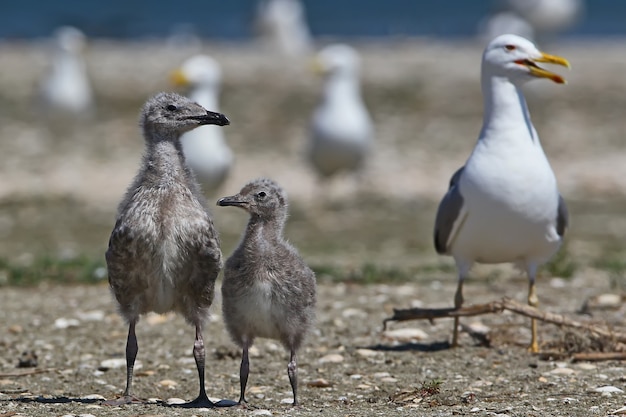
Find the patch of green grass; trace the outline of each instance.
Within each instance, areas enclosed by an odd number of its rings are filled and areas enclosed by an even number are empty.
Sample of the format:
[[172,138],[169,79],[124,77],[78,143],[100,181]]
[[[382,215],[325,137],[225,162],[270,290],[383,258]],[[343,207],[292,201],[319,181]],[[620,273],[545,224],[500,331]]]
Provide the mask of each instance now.
[[546,264],[545,269],[552,277],[571,278],[579,267],[579,265],[573,258],[568,248],[567,241],[565,243],[551,260]]
[[626,281],[626,255],[617,251],[608,250],[604,257],[595,261],[593,266],[599,269],[608,272],[610,281],[610,286],[612,290],[621,290],[625,286],[624,282]]
[[45,281],[50,282],[67,284],[76,283],[93,283],[100,282],[107,277],[106,270],[103,259],[95,259],[82,256],[66,259],[60,259],[48,256],[42,256],[26,264],[11,261],[6,259],[0,258],[0,286],[33,286]]
[[435,395],[440,392],[440,387],[444,381],[437,379],[433,379],[429,381],[425,381],[421,383],[420,391],[421,397],[427,397]]
[[432,264],[427,264],[416,267],[404,268],[380,266],[372,263],[365,263],[359,267],[350,269],[327,265],[316,265],[312,266],[319,281],[332,282],[346,282],[364,284],[391,283],[403,283],[415,281],[417,276],[422,275],[431,275],[440,272],[448,274],[455,271],[454,265],[442,263]]

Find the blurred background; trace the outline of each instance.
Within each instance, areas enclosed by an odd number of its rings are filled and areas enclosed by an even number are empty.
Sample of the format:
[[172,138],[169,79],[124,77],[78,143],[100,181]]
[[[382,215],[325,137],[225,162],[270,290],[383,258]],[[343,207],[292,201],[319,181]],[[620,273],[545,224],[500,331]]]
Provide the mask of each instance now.
[[[557,69],[569,82],[563,86],[543,80],[529,84],[525,90],[534,122],[571,212],[572,224],[567,243],[546,273],[567,278],[593,270],[622,285],[626,263],[626,119],[626,3],[607,0],[384,1],[332,0],[130,1],[103,2],[26,0],[1,4],[0,11],[0,284],[35,282],[42,278],[72,281],[105,279],[104,254],[118,203],[139,167],[144,144],[136,121],[141,104],[157,91],[178,91],[228,115],[233,125],[185,139],[222,237],[224,255],[231,253],[247,220],[245,213],[212,206],[219,197],[236,193],[249,179],[269,175],[285,187],[291,199],[291,215],[286,234],[321,276],[346,280],[410,280],[422,274],[454,277],[451,259],[438,257],[430,243],[436,207],[447,188],[449,178],[470,154],[483,120],[479,77],[481,53],[486,42],[499,34],[513,32],[535,40],[541,50],[570,59],[572,71]],[[312,157],[313,139],[325,123],[322,98],[332,95],[329,80],[345,73],[352,91],[341,119],[353,121],[354,149],[332,163],[322,156]],[[339,43],[351,46],[340,52],[317,53],[327,46]]]

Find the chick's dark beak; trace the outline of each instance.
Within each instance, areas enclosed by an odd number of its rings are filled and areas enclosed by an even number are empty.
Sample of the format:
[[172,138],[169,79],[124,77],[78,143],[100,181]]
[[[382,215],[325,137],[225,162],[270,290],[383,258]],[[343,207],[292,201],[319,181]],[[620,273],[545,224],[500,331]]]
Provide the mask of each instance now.
[[194,120],[196,120],[202,125],[212,125],[225,126],[231,124],[227,117],[223,114],[211,111],[207,111],[206,115],[196,116],[190,117]]
[[218,200],[217,203],[218,206],[228,206],[245,207],[248,203],[242,199],[237,195],[234,196],[224,197]]

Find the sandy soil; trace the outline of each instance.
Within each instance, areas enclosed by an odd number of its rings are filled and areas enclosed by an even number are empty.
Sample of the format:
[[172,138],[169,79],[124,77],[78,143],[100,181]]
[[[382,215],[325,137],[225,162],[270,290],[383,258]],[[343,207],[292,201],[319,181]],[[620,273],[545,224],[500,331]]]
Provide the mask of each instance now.
[[[248,393],[250,409],[183,410],[166,407],[163,403],[112,408],[101,406],[102,398],[114,398],[124,389],[124,367],[103,370],[101,362],[114,358],[123,359],[127,327],[116,313],[106,285],[66,287],[42,285],[38,290],[3,288],[0,293],[3,316],[0,363],[0,415],[59,416],[67,414],[105,416],[170,415],[262,415],[329,416],[416,415],[577,416],[606,415],[624,406],[626,385],[624,364],[616,361],[573,363],[567,359],[543,360],[526,352],[529,337],[528,320],[508,313],[461,320],[475,329],[487,326],[493,346],[484,348],[463,332],[459,349],[448,349],[451,320],[438,320],[433,325],[419,321],[390,324],[389,333],[383,333],[381,323],[394,307],[451,305],[455,282],[428,273],[407,285],[359,285],[322,283],[319,287],[318,325],[299,355],[301,407],[294,409],[284,402],[292,397],[286,372],[287,354],[273,341],[259,339],[252,354]],[[192,355],[193,331],[180,317],[148,315],[138,325],[139,355],[135,386],[137,396],[162,401],[177,397],[189,401],[197,394],[197,379]],[[544,309],[587,322],[607,322],[618,331],[625,331],[626,306],[609,309],[591,309],[592,317],[575,314],[585,299],[602,291],[610,292],[608,277],[587,275],[587,279],[543,281],[538,290]],[[208,356],[207,365],[209,395],[216,398],[238,399],[239,352],[227,338],[220,316],[219,299],[213,309],[214,315],[205,332]],[[474,303],[489,301],[507,294],[523,302],[526,280],[501,278],[488,281],[472,281],[466,285],[466,301]],[[543,351],[566,344],[583,346],[581,337],[545,323],[539,327]],[[38,356],[38,368],[15,369],[22,352],[33,350]],[[422,384],[440,380],[439,393],[427,393]],[[18,377],[10,375],[35,369],[42,373]],[[596,390],[608,386],[623,391],[603,394]],[[400,328],[409,333],[395,334]]]

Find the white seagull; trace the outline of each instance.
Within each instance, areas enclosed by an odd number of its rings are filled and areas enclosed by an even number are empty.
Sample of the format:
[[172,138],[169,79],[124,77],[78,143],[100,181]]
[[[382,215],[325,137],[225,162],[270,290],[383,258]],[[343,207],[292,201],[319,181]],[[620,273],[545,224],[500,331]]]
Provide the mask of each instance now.
[[88,112],[93,104],[92,90],[82,55],[86,45],[86,37],[81,31],[73,27],[65,26],[57,29],[54,34],[54,43],[51,66],[41,85],[41,97],[46,107],[53,110],[71,114],[79,114]]
[[258,6],[256,24],[259,33],[268,45],[286,56],[301,56],[310,53],[312,46],[312,40],[308,25],[306,21],[305,9],[302,3],[298,0],[261,0]]
[[[186,160],[200,183],[204,192],[212,193],[224,182],[233,164],[233,153],[227,144],[222,130],[216,126],[202,126],[182,135],[181,141]],[[189,88],[188,97],[204,107],[219,112],[219,95],[221,79],[221,70],[219,64],[212,58],[206,55],[195,55],[186,60],[180,67],[171,74],[172,81],[177,85]]]
[[[568,221],[567,209],[557,187],[556,179],[540,143],[520,87],[527,81],[537,78],[546,78],[560,84],[566,83],[561,76],[540,67],[536,63],[549,63],[569,67],[568,60],[540,52],[533,43],[521,37],[509,34],[497,37],[487,45],[483,55],[481,76],[484,105],[483,125],[475,148],[466,162],[451,178],[448,191],[439,205],[435,223],[434,241],[437,252],[453,256],[458,270],[459,280],[454,302],[457,309],[463,304],[462,290],[464,281],[474,263],[513,263],[528,274],[529,282],[528,305],[538,306],[535,284],[536,270],[554,255],[560,247]],[[534,318],[531,322],[532,338],[529,351],[538,352],[536,325]],[[455,318],[452,345],[458,345],[458,318]]]
[[360,68],[360,58],[357,52],[349,46],[341,44],[329,45],[319,52],[315,61],[316,67],[326,78],[321,101],[313,113],[310,130],[310,141],[308,155],[313,166],[321,177],[329,177],[340,171],[352,171],[361,167],[371,147],[373,139],[373,128],[369,113],[361,97],[359,72]]

